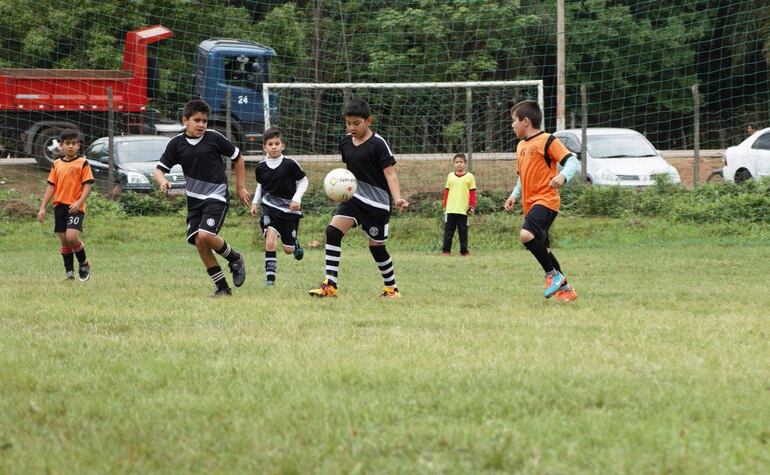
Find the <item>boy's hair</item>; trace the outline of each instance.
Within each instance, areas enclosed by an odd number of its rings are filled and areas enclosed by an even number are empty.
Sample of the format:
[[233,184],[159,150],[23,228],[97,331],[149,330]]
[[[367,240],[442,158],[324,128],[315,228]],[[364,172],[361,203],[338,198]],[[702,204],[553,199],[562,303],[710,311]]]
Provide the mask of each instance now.
[[199,112],[205,114],[206,116],[210,115],[210,107],[204,100],[200,99],[192,99],[186,103],[183,109],[182,116],[188,119],[194,114]]
[[454,162],[457,158],[461,158],[463,162],[467,163],[467,159],[464,153],[456,153],[453,157],[452,161],[454,164]]
[[264,146],[267,142],[267,141],[273,138],[277,137],[282,140],[282,133],[280,129],[276,127],[271,127],[264,131],[263,136],[263,144]]
[[76,140],[81,143],[82,141],[79,131],[75,129],[64,129],[60,134],[59,138],[61,142],[68,140]]
[[530,120],[531,126],[536,129],[540,129],[543,115],[538,103],[532,100],[525,100],[514,105],[511,110],[511,115],[517,117],[520,121],[526,118]]
[[370,107],[368,103],[364,100],[359,98],[352,98],[348,103],[345,109],[344,114],[347,118],[349,116],[360,117],[364,119],[368,119],[371,115]]

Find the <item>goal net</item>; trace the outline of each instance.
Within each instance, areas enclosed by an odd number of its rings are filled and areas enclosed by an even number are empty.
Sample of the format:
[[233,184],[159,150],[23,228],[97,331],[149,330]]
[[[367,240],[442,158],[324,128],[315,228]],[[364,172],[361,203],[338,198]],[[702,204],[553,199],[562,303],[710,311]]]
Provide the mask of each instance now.
[[511,130],[510,107],[517,102],[525,99],[536,100],[543,107],[543,82],[539,80],[505,81],[382,83],[264,83],[263,88],[263,100],[271,106],[264,108],[266,126],[279,126],[285,134],[287,146],[294,154],[322,157],[337,154],[337,144],[345,132],[343,112],[346,103],[353,97],[364,98],[370,105],[374,122],[373,129],[385,138],[394,153],[399,157],[411,159],[451,158],[447,154],[466,153],[477,159],[510,157],[514,147],[514,137]]

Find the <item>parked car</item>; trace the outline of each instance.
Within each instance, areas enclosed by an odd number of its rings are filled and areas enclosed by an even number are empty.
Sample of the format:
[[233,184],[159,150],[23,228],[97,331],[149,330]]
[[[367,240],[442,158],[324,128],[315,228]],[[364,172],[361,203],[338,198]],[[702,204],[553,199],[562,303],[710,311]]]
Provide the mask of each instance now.
[[727,148],[725,152],[725,166],[723,170],[723,176],[725,181],[739,183],[754,178],[758,178],[770,176],[770,128],[765,128],[755,132],[738,145]]
[[[156,189],[152,179],[153,172],[170,139],[169,137],[148,135],[127,135],[114,137],[114,183],[108,183],[108,166],[109,162],[108,147],[108,137],[102,137],[93,142],[85,152],[85,156],[92,168],[94,176],[96,190],[106,194],[124,191],[149,192]],[[166,176],[173,190],[184,190],[186,182],[181,167],[177,164]]]
[[[673,183],[680,183],[681,179],[675,167],[669,164],[642,134],[631,129],[609,128],[587,128],[587,160],[586,167],[588,179],[593,185],[608,185],[642,187],[655,184],[655,175],[667,175]],[[566,147],[580,158],[582,129],[568,129],[554,133]]]

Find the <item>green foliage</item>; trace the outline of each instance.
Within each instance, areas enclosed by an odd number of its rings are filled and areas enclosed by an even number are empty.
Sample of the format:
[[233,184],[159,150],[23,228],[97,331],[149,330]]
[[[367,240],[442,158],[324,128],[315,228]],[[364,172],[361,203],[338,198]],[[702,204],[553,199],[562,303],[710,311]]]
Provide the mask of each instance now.
[[151,193],[136,193],[126,192],[119,195],[117,200],[122,207],[126,214],[134,216],[142,216],[165,215],[177,212],[186,208],[186,200],[184,195],[166,195],[157,190]]

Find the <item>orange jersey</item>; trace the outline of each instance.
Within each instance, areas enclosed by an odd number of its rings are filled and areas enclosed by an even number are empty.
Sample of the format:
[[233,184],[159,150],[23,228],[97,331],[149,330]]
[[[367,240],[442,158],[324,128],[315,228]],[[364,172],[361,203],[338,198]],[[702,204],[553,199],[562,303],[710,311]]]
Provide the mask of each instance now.
[[[57,159],[54,163],[47,180],[50,185],[54,186],[54,206],[61,204],[70,205],[82,197],[83,185],[94,182],[94,180],[91,168],[84,157],[78,157],[72,160]],[[80,207],[80,212],[85,212],[85,202]]]
[[560,196],[558,190],[550,187],[550,181],[558,174],[557,165],[572,153],[558,140],[554,138],[549,147],[550,164],[546,163],[545,156],[545,147],[550,134],[541,132],[533,136],[522,140],[518,143],[516,156],[517,160],[517,172],[521,180],[521,202],[525,216],[534,204],[540,204],[554,211],[558,212],[560,208]]

